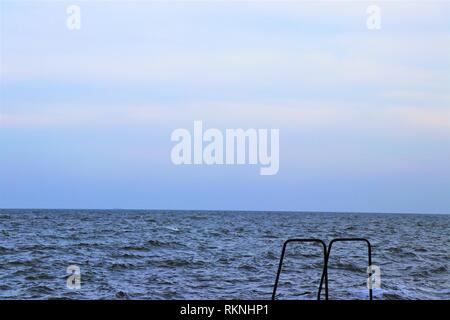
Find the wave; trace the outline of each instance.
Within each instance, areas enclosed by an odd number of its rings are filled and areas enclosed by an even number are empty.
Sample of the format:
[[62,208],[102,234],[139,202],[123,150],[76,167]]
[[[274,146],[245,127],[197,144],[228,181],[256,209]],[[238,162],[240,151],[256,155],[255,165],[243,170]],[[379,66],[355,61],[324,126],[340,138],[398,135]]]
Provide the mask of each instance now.
[[259,269],[257,268],[253,265],[249,264],[242,264],[238,266],[238,269],[249,271],[256,271]]

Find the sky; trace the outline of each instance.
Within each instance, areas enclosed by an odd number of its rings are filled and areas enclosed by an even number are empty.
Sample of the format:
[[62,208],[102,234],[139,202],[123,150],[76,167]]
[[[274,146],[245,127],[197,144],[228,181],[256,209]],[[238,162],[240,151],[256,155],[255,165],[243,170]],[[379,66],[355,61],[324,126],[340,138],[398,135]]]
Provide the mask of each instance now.
[[[358,1],[63,1],[0,0],[0,208],[93,208],[239,210],[450,213],[450,1],[376,1],[381,10],[381,30],[367,29],[367,7],[374,3]],[[205,128],[278,128],[280,133],[280,167],[277,175],[261,176],[256,165],[225,166],[189,165],[176,166],[171,161],[171,132],[178,128],[192,129],[194,120],[202,120]],[[68,6],[74,4],[81,8],[81,29],[69,30],[66,25]]]

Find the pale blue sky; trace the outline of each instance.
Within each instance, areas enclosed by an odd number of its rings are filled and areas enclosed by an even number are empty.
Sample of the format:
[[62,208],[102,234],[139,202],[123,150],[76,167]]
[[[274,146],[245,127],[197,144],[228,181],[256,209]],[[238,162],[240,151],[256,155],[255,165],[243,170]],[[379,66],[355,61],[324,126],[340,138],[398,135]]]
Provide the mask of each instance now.
[[[450,213],[450,2],[379,2],[382,12],[382,30],[371,31],[366,28],[366,8],[372,2],[262,2],[209,2],[41,1],[1,0],[0,208],[119,208],[287,210]],[[194,120],[203,120],[205,127],[230,128],[280,128],[280,170],[276,176],[259,176],[259,166],[174,166],[170,159],[170,132],[179,127],[191,129]],[[81,8],[81,31],[69,31],[66,27],[66,6],[77,3]]]

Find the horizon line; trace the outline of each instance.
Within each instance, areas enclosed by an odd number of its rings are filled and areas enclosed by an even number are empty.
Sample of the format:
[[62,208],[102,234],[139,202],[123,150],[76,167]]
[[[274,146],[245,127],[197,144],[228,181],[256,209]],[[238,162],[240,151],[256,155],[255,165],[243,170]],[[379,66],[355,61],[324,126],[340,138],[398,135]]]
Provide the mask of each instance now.
[[329,214],[390,214],[413,215],[450,215],[450,212],[429,213],[425,212],[394,212],[382,211],[378,212],[374,211],[330,211],[308,210],[252,210],[230,209],[160,209],[152,208],[154,209],[146,208],[74,208],[34,208],[31,207],[27,208],[0,208],[0,211],[5,210],[58,210],[60,211],[65,210],[76,211],[74,210],[85,211],[170,211],[172,212],[177,211],[194,212],[192,211],[207,212],[238,212],[261,213],[306,213]]

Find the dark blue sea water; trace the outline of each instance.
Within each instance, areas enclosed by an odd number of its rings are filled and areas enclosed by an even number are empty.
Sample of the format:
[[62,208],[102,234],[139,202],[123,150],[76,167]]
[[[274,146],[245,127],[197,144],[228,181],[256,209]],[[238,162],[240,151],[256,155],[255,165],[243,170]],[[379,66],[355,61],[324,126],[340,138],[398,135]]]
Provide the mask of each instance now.
[[[328,241],[336,237],[367,237],[373,245],[373,263],[381,268],[381,289],[375,289],[375,299],[450,299],[449,247],[450,215],[421,215],[254,212],[138,211],[117,210],[113,211],[85,210],[0,210],[0,298],[39,299],[58,298],[81,299],[270,299],[283,241],[292,237],[316,237]],[[315,299],[323,259],[319,247],[312,245],[293,245],[289,248],[279,287],[279,299]],[[330,299],[366,299],[366,247],[362,244],[337,244],[330,259],[329,282]],[[70,265],[78,265],[81,271],[81,289],[73,290],[66,287],[66,268]]]

